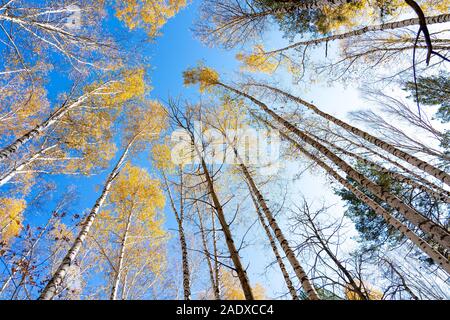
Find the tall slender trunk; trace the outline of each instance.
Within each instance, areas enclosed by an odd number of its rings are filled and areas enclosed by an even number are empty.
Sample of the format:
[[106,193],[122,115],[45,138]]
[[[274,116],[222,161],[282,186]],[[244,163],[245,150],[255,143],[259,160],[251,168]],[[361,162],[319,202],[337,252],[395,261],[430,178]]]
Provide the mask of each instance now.
[[117,268],[116,268],[115,272],[115,276],[110,296],[110,300],[116,300],[117,296],[118,288],[120,284],[120,280],[122,275],[123,263],[125,255],[127,242],[130,228],[133,215],[133,211],[131,208],[130,211],[128,215],[124,232],[121,242]]
[[179,219],[178,223],[179,235],[179,239],[181,247],[182,253],[182,259],[183,281],[183,285],[184,299],[186,300],[190,300],[191,298],[190,283],[190,272],[188,259],[187,244],[186,242],[184,230],[182,222]]
[[239,158],[238,151],[234,148],[234,152],[240,163],[240,167],[249,185],[250,190],[254,195],[266,217],[271,227],[285,254],[300,282],[305,292],[310,300],[320,300],[315,289],[303,268],[297,259],[288,242],[281,230],[276,220],[272,214],[265,201],[264,198],[260,192],[247,168]]
[[399,182],[408,184],[413,187],[425,192],[435,199],[448,203],[450,203],[450,198],[443,193],[437,192],[401,174],[387,169],[378,164],[359,155],[346,150],[336,145],[331,142],[321,138],[309,132],[307,134],[315,139],[320,142],[328,145],[339,152],[350,157],[354,158],[359,161],[383,173],[388,175],[392,178]]
[[242,264],[237,250],[228,224],[226,221],[222,206],[215,190],[213,181],[209,173],[206,163],[197,150],[197,152],[199,155],[201,164],[203,171],[207,184],[210,196],[213,202],[217,216],[224,234],[226,243],[236,272],[240,281],[241,286],[245,296],[246,300],[254,300],[254,298],[248,277],[245,269]]
[[205,256],[207,263],[210,276],[211,286],[213,290],[214,296],[216,300],[220,300],[219,290],[217,289],[218,283],[216,283],[214,273],[213,267],[211,261],[211,256],[209,252],[205,230],[204,228],[202,215],[197,206],[197,213],[199,218],[199,222],[201,235],[202,243]]
[[308,136],[292,124],[273,111],[265,104],[253,97],[243,92],[220,83],[221,86],[250,100],[261,108],[265,112],[273,118],[290,132],[294,134],[302,140],[316,149],[328,158],[345,173],[349,178],[353,179],[377,197],[399,212],[412,223],[426,233],[427,233],[438,243],[442,245],[446,248],[450,248],[450,233],[440,225],[427,218],[403,202],[397,197],[384,190],[381,186],[377,185],[355,170],[343,160],[338,157],[324,146]]
[[411,289],[406,282],[405,278],[404,277],[401,272],[397,270],[397,269],[392,262],[387,259],[383,259],[389,266],[393,272],[394,273],[398,276],[404,288],[408,293],[414,301],[415,300],[421,300],[417,296]]
[[176,207],[175,202],[168,183],[168,180],[164,172],[162,172],[163,177],[171,205],[178,227],[178,233],[182,256],[182,262],[183,284],[183,292],[185,300],[190,300],[191,296],[190,283],[190,274],[188,253],[186,240],[184,230],[183,223],[184,219],[183,190],[183,173],[181,168],[179,168],[180,184],[180,211],[179,213]]
[[127,296],[126,293],[128,288],[127,284],[128,286],[128,273],[125,273],[124,276],[122,288],[121,292],[121,296],[120,298],[121,300],[125,300]]
[[4,185],[10,181],[15,175],[26,167],[33,163],[37,159],[41,156],[48,152],[58,146],[54,145],[49,147],[41,149],[29,158],[26,160],[15,166],[1,177],[0,178],[0,187]]
[[299,10],[309,10],[321,8],[325,6],[335,7],[336,6],[356,1],[357,0],[309,0],[304,2],[294,1],[278,1],[279,6],[270,8],[264,8],[256,11],[255,8],[245,8],[238,3],[229,5],[230,4],[221,4],[221,8],[231,13],[230,17],[224,17],[223,21],[219,21],[217,28],[212,32],[217,32],[229,28],[235,28],[241,25],[248,25],[248,23],[266,19],[271,16],[283,15],[297,12]]
[[281,270],[287,286],[294,301],[299,299],[283,261],[270,231],[261,212],[261,209],[263,211],[269,224],[272,229],[286,256],[297,276],[301,284],[309,299],[314,300],[318,300],[319,298],[315,289],[303,268],[295,256],[277,222],[267,205],[265,200],[258,188],[253,178],[244,162],[240,156],[236,147],[228,138],[224,132],[223,135],[226,140],[228,144],[232,146],[233,152],[239,164],[240,169],[244,175],[247,184],[259,219],[263,227],[270,242],[271,246]]
[[79,97],[76,101],[69,104],[65,103],[49,116],[45,121],[38,125],[33,129],[29,131],[16,140],[8,146],[0,150],[0,161],[3,161],[9,158],[18,151],[17,150],[27,142],[34,139],[42,134],[48,129],[54,125],[59,121],[71,110],[77,107],[82,105],[88,98],[95,94],[106,86],[104,83],[103,85],[92,91]]
[[96,201],[94,206],[84,222],[83,223],[80,231],[72,246],[54,274],[40,295],[39,300],[51,300],[56,294],[58,286],[62,283],[70,267],[74,262],[84,242],[95,219],[110,191],[112,184],[120,172],[123,165],[126,161],[127,156],[136,139],[136,135],[128,144],[124,150],[119,160],[110,174],[107,179],[100,196]]
[[184,299],[186,300],[190,300],[191,298],[190,283],[190,274],[188,258],[187,247],[184,230],[182,223],[179,220],[178,222],[179,236],[179,240],[181,245],[182,251],[182,258],[183,280],[183,285]]
[[[380,24],[378,25],[368,26],[355,30],[344,33],[311,40],[297,42],[285,47],[275,50],[266,52],[267,55],[274,54],[292,49],[303,46],[318,45],[316,44],[327,43],[331,41],[344,39],[362,35],[369,32],[389,30],[407,27],[413,25],[419,25],[420,21],[418,18],[408,19],[399,21]],[[435,15],[437,16],[426,17],[426,21],[427,25],[442,23],[450,21],[450,14]]]
[[[438,265],[442,267],[446,272],[450,274],[450,262],[424,240],[418,236],[409,228],[393,216],[381,206],[351,184],[323,161],[316,156],[309,152],[296,141],[288,135],[280,131],[281,136],[292,144],[302,153],[317,164],[344,187],[354,194],[359,200],[365,203],[378,215],[382,216],[386,222],[388,224],[392,226],[401,233],[428,256]],[[267,125],[273,128],[276,128],[267,121],[263,120]]]
[[249,185],[250,193],[253,202],[261,224],[268,238],[276,259],[281,271],[287,287],[290,293],[293,300],[299,300],[296,290],[293,285],[288,272],[287,273],[286,267],[280,254],[278,250],[277,246],[270,230],[269,226],[267,226],[266,222],[260,208]]
[[185,300],[190,300],[191,296],[190,283],[190,273],[188,256],[188,252],[184,229],[183,225],[184,217],[184,185],[182,168],[179,168],[180,184],[180,219],[177,220],[180,232],[180,241],[182,249],[183,273],[183,280],[184,294]]
[[280,94],[294,101],[303,105],[318,115],[353,134],[373,144],[387,152],[420,169],[450,186],[450,175],[443,171],[418,158],[403,151],[380,139],[366,132],[348,124],[340,120],[329,114],[322,111],[314,105],[302,99],[292,95],[277,88],[263,84],[252,84],[252,86],[263,87]]

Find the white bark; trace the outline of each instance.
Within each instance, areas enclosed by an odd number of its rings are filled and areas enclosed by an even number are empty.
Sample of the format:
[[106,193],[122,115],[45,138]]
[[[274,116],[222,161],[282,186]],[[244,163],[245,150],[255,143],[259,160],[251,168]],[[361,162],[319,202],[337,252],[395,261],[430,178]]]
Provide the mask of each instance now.
[[16,140],[8,146],[0,150],[0,161],[3,161],[9,158],[22,146],[27,142],[33,139],[42,134],[48,129],[54,125],[59,121],[71,110],[82,105],[88,98],[97,93],[105,87],[108,84],[106,83],[98,88],[90,92],[79,97],[76,101],[69,104],[64,104],[60,107],[48,117],[45,121],[38,125],[33,129],[29,131]]
[[123,264],[125,256],[126,249],[129,232],[132,220],[133,215],[133,211],[131,208],[130,211],[128,215],[124,232],[121,242],[119,255],[118,264],[115,270],[115,276],[111,292],[110,299],[111,300],[116,300],[117,296],[118,288],[120,284],[120,280],[122,275]]
[[33,163],[36,160],[42,155],[55,148],[58,145],[54,145],[40,150],[28,159],[13,167],[13,168],[0,178],[0,187],[4,185],[9,182],[12,178],[26,167]]
[[[297,148],[301,153],[305,155],[327,172],[331,176],[343,186],[353,193],[358,199],[366,204],[379,215],[383,217],[387,223],[391,225],[400,232],[435,262],[450,274],[450,264],[448,260],[432,247],[424,240],[418,236],[404,224],[394,217],[391,214],[378,204],[352,185],[344,178],[324,162],[308,151],[292,138],[283,132],[280,132],[282,136]],[[271,125],[266,122],[266,124]]]
[[303,105],[318,115],[353,134],[373,144],[387,152],[418,168],[423,171],[449,185],[450,185],[450,175],[443,171],[418,158],[403,151],[376,137],[366,132],[348,124],[343,121],[338,119],[331,115],[322,111],[314,105],[302,99],[276,88],[263,84],[255,84],[255,86],[263,87],[285,96],[286,97],[294,101]]

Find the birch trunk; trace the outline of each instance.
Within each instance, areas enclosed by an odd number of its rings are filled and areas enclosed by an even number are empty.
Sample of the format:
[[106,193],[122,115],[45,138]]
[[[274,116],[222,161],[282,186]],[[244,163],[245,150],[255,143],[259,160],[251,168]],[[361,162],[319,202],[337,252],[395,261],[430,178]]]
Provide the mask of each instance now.
[[233,263],[241,285],[246,300],[254,300],[254,298],[248,277],[246,271],[243,267],[230,230],[225,218],[222,206],[215,191],[214,185],[205,162],[199,153],[201,160],[200,160],[204,175],[207,183],[208,189],[214,205],[217,216],[224,234],[226,243]]
[[364,149],[383,160],[384,160],[392,164],[419,181],[424,185],[438,193],[443,194],[446,198],[450,198],[450,192],[431,182],[425,179],[416,173],[407,168],[396,161],[391,159],[376,151],[371,149],[364,145],[358,144],[343,136],[334,133],[332,134],[336,136],[343,139],[348,142],[356,146]]
[[294,101],[303,105],[318,115],[353,134],[373,144],[387,152],[420,169],[450,186],[450,175],[443,171],[414,156],[407,153],[364,131],[350,125],[342,121],[327,113],[323,112],[314,105],[279,89],[263,84],[255,84],[255,86],[266,88],[282,95]]
[[117,268],[115,271],[115,277],[112,288],[110,298],[110,300],[117,300],[117,296],[118,288],[120,284],[120,280],[122,275],[123,263],[125,255],[126,247],[130,228],[133,214],[133,210],[130,210],[129,214],[127,218],[125,229],[122,239],[120,249],[118,264]]
[[397,197],[387,192],[381,187],[367,179],[366,177],[355,170],[349,165],[321,144],[308,136],[296,127],[270,109],[265,104],[253,97],[243,92],[220,83],[221,86],[250,100],[261,108],[261,109],[272,117],[289,131],[297,136],[305,142],[315,148],[332,161],[337,166],[348,175],[349,178],[353,179],[380,199],[384,201],[394,209],[398,211],[407,219],[417,227],[429,235],[438,243],[446,248],[450,248],[450,235],[448,231],[441,226],[435,223],[404,203]]
[[[251,191],[254,195],[258,203],[265,215],[276,237],[284,251],[288,260],[292,266],[306,294],[310,300],[320,300],[315,289],[303,268],[300,264],[295,255],[290,247],[288,242],[278,225],[275,218],[274,218],[263,197],[256,185],[246,166],[239,160],[241,169],[249,185]],[[234,150],[235,154],[238,158],[239,156],[235,148]]]
[[182,258],[183,280],[183,285],[184,299],[186,300],[190,300],[191,298],[190,283],[190,274],[188,258],[187,247],[184,230],[182,223],[178,220],[179,236],[179,240],[181,245],[182,251]]
[[182,249],[183,273],[183,280],[184,294],[185,300],[190,300],[191,296],[190,283],[190,271],[189,266],[187,245],[185,235],[183,224],[184,216],[184,208],[183,175],[182,168],[179,168],[180,182],[180,217],[177,221],[179,229],[180,241]]
[[214,212],[211,208],[211,212],[212,236],[213,245],[214,261],[214,270],[216,286],[215,288],[216,292],[213,294],[220,299],[220,267],[218,259],[218,255],[217,240],[216,236],[215,219]]
[[71,110],[77,107],[82,105],[87,99],[106,86],[106,83],[100,87],[88,93],[81,96],[74,102],[70,104],[64,104],[49,116],[45,121],[38,125],[33,129],[29,131],[16,140],[8,146],[0,150],[0,161],[3,161],[9,158],[18,151],[17,150],[27,142],[33,139],[42,134],[48,129],[54,125],[65,115]]
[[121,298],[119,299],[124,300],[125,300],[127,296],[126,294],[127,290],[128,286],[127,288],[128,282],[128,273],[125,273],[124,277],[123,282],[121,293]]
[[[282,48],[276,50],[265,52],[269,55],[278,53],[299,47],[304,46],[317,45],[323,43],[327,43],[331,41],[344,39],[362,35],[369,32],[381,31],[390,30],[407,27],[413,25],[419,25],[421,21],[417,18],[408,19],[399,21],[364,27],[360,29],[336,35],[329,36],[317,39],[305,41],[298,42]],[[440,23],[444,23],[450,21],[450,14],[442,14],[436,16],[426,17],[426,21],[427,25],[435,24]]]
[[295,1],[290,0],[286,1],[277,1],[277,5],[278,3],[288,10],[289,8],[293,8],[303,10],[307,10],[321,8],[326,6],[333,7],[334,7],[349,3],[354,3],[358,0],[317,0],[299,1]]
[[[280,131],[281,136],[295,146],[301,152],[314,162],[316,163],[344,187],[350,191],[361,201],[365,203],[377,214],[383,217],[387,223],[391,225],[400,232],[428,256],[438,265],[442,267],[446,272],[450,274],[450,262],[424,240],[418,236],[409,228],[393,216],[381,206],[351,184],[328,165],[317,157],[309,152],[296,141],[286,134]],[[266,124],[274,128],[274,127],[266,121]]]
[[217,285],[218,285],[215,280],[214,272],[213,267],[211,261],[211,256],[209,252],[208,246],[203,223],[203,219],[201,214],[197,207],[197,213],[199,218],[199,222],[201,235],[202,243],[205,256],[207,263],[210,276],[211,285],[213,290],[214,296],[216,300],[220,300],[219,290],[217,290]]
[[110,191],[112,184],[120,172],[122,165],[126,162],[126,158],[131,148],[135,141],[136,137],[133,137],[124,150],[119,160],[107,179],[101,194],[91,211],[83,223],[80,231],[72,246],[54,274],[40,295],[39,300],[51,300],[56,295],[58,286],[61,285],[67,273],[70,266],[72,265],[80,250],[99,211],[107,197]]
[[268,238],[278,264],[283,275],[284,280],[293,300],[300,300],[290,278],[289,274],[286,269],[285,265],[276,245],[275,241],[269,228],[267,225],[259,206],[251,190],[250,189],[250,194],[260,221],[262,226],[263,227]]
[[[292,284],[292,282],[287,272],[283,261],[279,253],[271,233],[265,222],[264,218],[261,213],[261,208],[264,213],[272,229],[286,256],[298,278],[305,292],[310,300],[320,300],[315,289],[301,265],[290,247],[288,242],[281,230],[276,220],[273,216],[257,186],[247,167],[242,160],[234,144],[232,147],[235,156],[243,173],[249,188],[250,194],[254,203],[259,219],[268,237],[274,253],[281,270],[284,278],[293,300],[298,300],[298,296]],[[233,145],[225,134],[223,134],[229,145]]]

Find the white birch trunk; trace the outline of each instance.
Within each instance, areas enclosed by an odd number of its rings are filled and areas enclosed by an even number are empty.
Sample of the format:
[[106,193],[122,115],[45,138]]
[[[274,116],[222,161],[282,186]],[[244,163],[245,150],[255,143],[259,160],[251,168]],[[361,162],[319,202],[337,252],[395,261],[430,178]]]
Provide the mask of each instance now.
[[296,141],[283,132],[280,132],[282,136],[292,144],[296,146],[300,151],[327,172],[331,176],[343,186],[353,193],[359,200],[367,204],[377,214],[383,217],[387,223],[391,225],[400,232],[428,256],[438,265],[442,267],[446,272],[450,274],[450,264],[448,260],[432,247],[424,240],[418,236],[409,228],[393,216],[381,206],[352,185],[344,178],[324,162],[314,155],[309,152]]
[[389,153],[416,167],[450,186],[450,175],[443,171],[418,158],[403,151],[380,139],[366,132],[348,124],[343,121],[338,119],[331,115],[322,111],[312,104],[302,99],[276,88],[263,84],[256,84],[256,86],[263,87],[285,96],[286,97],[303,105],[318,115],[327,120],[355,135],[362,138]]
[[119,160],[107,179],[101,194],[91,211],[83,223],[80,231],[72,246],[54,274],[53,275],[40,295],[39,300],[49,300],[53,299],[57,292],[58,286],[61,285],[70,267],[74,262],[86,238],[95,219],[110,191],[112,184],[120,172],[123,165],[126,161],[126,158],[136,138],[135,136],[128,144],[122,154]]

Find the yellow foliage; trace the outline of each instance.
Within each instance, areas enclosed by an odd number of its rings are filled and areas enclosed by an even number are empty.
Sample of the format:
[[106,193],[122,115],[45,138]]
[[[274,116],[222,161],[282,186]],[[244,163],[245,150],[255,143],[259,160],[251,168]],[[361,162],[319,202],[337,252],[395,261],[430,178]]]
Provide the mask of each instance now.
[[20,199],[4,198],[0,198],[0,243],[7,244],[15,237],[19,234],[22,229],[23,216],[23,212],[26,207],[26,202]]
[[206,67],[202,66],[197,66],[199,67],[189,69],[183,72],[184,83],[186,86],[198,84],[200,85],[200,92],[205,92],[203,91],[208,90],[219,82],[219,75],[216,71],[211,68]]
[[[144,169],[128,164],[122,170],[112,187],[105,210],[103,210],[94,226],[96,242],[100,244],[107,256],[112,257],[117,257],[120,246],[123,242],[127,223],[129,223],[123,263],[122,274],[137,278],[139,283],[133,284],[134,287],[140,286],[139,281],[143,281],[142,285],[150,283],[157,278],[161,278],[166,266],[166,252],[163,247],[167,239],[167,234],[163,227],[164,219],[160,213],[165,204],[165,197],[159,181],[151,178],[150,174]],[[98,267],[103,268],[100,262]]]
[[68,226],[61,221],[56,221],[52,229],[49,233],[50,238],[55,241],[61,241],[66,243],[70,243],[74,238],[74,234],[73,234],[72,230],[70,230]]
[[360,17],[361,11],[367,8],[367,0],[348,3],[335,7],[325,6],[322,10],[323,15],[322,16],[317,23],[318,28],[321,33],[326,33],[330,32],[335,31],[342,27],[353,27],[357,23],[354,18]]
[[130,125],[136,130],[153,129],[158,135],[165,124],[163,117],[162,107],[156,102],[147,103],[148,108],[140,108],[144,111],[140,112],[133,106],[137,103],[142,106],[146,90],[145,77],[145,69],[122,70],[121,80],[108,82],[103,88],[99,83],[92,84],[86,88],[88,92],[96,92],[90,100],[78,108],[73,109],[67,113],[56,130],[59,136],[62,147],[53,151],[51,156],[55,159],[61,159],[57,162],[52,162],[62,168],[64,172],[90,174],[94,169],[106,167],[114,156],[117,149],[114,143],[112,130],[116,119],[121,109],[125,109],[133,116]]
[[297,77],[301,75],[302,69],[300,65],[294,61],[289,57],[285,55],[283,56],[282,57],[281,64],[284,65],[288,72],[295,77]]
[[448,13],[450,9],[450,0],[425,0],[420,3],[421,7],[425,14],[431,14]]
[[280,66],[284,66],[288,72],[295,76],[299,76],[302,70],[300,64],[296,62],[282,52],[277,52],[265,51],[263,45],[258,45],[254,47],[254,48],[252,53],[248,54],[242,53],[238,53],[236,56],[237,60],[242,62],[241,70],[255,73],[260,72],[268,74],[273,74]]
[[128,0],[122,1],[117,0],[118,8],[115,15],[126,24],[129,29],[144,28],[149,36],[152,38],[159,35],[159,30],[164,26],[168,19],[172,18],[176,14],[184,7],[188,4],[186,0]]
[[[65,145],[64,152],[59,149],[53,157],[60,158],[65,170],[69,172],[77,172],[85,174],[89,174],[95,168],[108,166],[117,149],[112,140],[111,128],[114,122],[114,118],[108,110],[93,111],[89,110],[85,110],[78,112],[68,113],[63,122],[58,128],[58,132],[62,137]],[[69,159],[64,162],[63,159]]]
[[237,60],[241,61],[243,63],[242,70],[253,72],[260,72],[264,73],[271,74],[276,71],[278,65],[277,61],[274,61],[274,54],[266,54],[262,45],[257,45],[253,47],[253,51],[251,54],[239,53],[236,56]]
[[7,138],[9,142],[11,138],[20,136],[43,121],[43,118],[47,117],[49,112],[49,104],[46,96],[47,92],[44,87],[42,80],[37,79],[31,84],[29,79],[29,75],[25,73],[17,73],[19,74],[2,75],[2,83],[0,91],[0,132],[1,136]]
[[245,109],[246,107],[244,101],[241,99],[235,99],[228,95],[223,95],[220,99],[220,105],[218,110],[211,116],[214,117],[211,121],[218,123],[222,129],[228,129],[235,130],[243,128],[247,123],[245,119],[246,117]]
[[[380,7],[386,8],[385,14],[391,17],[398,17],[403,13],[407,12],[415,16],[415,14],[404,0],[378,0],[375,2],[368,0],[362,0],[350,3],[346,3],[336,7],[325,6],[322,10],[323,14],[317,23],[318,30],[323,34],[336,31],[342,28],[347,29],[352,28],[368,21],[378,19],[380,14]],[[450,5],[450,0],[424,0],[420,1],[417,1],[426,15],[429,15],[443,13],[448,13]],[[376,6],[372,5],[376,2]]]

